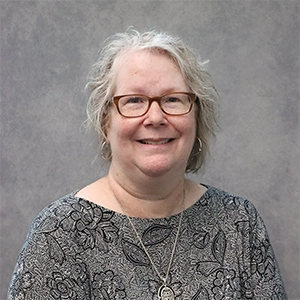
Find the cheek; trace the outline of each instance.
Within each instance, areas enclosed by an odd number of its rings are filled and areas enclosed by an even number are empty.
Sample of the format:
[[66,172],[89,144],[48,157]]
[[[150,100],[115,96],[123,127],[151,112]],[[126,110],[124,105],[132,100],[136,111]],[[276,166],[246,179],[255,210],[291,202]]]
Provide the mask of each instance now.
[[125,119],[118,115],[116,115],[112,114],[107,129],[107,140],[115,145],[119,144],[123,144],[127,141],[132,139],[138,125],[136,124],[135,123],[133,119]]
[[189,118],[186,123],[186,127],[185,129],[187,133],[188,134],[189,134],[191,139],[194,140],[196,136],[196,130],[197,132],[196,125],[197,127],[196,117],[196,113],[195,113],[192,111],[189,117]]
[[190,129],[191,137],[193,141],[195,140],[197,133],[197,119],[198,109],[194,107],[191,113],[190,125]]
[[171,124],[174,129],[180,134],[181,139],[180,139],[183,146],[186,150],[192,148],[196,137],[196,121],[194,115],[195,114],[191,114],[190,118],[186,116],[185,118],[180,120],[178,119],[173,120]]
[[185,146],[188,151],[192,151],[193,146],[196,138],[197,133],[196,124],[196,118],[193,113],[191,116],[193,117],[187,122],[184,132],[185,134],[185,141],[186,145]]

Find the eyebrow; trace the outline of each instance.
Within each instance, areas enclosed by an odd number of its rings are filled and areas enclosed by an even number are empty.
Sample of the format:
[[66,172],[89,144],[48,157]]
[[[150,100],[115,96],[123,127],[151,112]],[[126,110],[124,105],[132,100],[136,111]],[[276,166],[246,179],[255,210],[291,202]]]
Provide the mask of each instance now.
[[[147,96],[150,94],[146,93],[144,89],[139,87],[131,87],[125,90],[131,91],[132,92],[122,93],[125,94],[129,94],[127,95],[135,94],[139,94]],[[153,97],[157,97],[171,93],[176,92],[189,92],[187,88],[182,89],[174,88],[166,88],[168,89],[164,89],[163,91],[160,95],[150,96]]]

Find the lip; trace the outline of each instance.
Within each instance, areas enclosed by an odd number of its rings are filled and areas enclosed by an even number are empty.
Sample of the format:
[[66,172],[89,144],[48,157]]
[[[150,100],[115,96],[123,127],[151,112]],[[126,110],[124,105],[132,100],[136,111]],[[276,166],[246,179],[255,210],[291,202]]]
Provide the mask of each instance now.
[[175,139],[169,138],[164,138],[160,139],[142,139],[138,140],[138,142],[144,145],[148,145],[152,146],[163,145],[168,143],[174,140]]

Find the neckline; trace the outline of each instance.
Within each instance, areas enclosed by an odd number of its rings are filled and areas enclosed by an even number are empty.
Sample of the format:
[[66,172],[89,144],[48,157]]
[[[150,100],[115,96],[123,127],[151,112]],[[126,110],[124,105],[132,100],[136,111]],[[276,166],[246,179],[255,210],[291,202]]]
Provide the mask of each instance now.
[[[76,194],[81,190],[79,189],[70,194],[71,198],[79,200],[84,201],[91,204],[95,207],[95,206],[110,212],[113,212],[115,216],[116,215],[123,218],[126,218],[126,215],[124,213],[120,213],[104,206],[103,206],[85,198],[76,196]],[[187,213],[201,202],[205,199],[209,198],[210,193],[212,189],[212,187],[208,185],[201,183],[199,184],[203,186],[207,189],[199,199],[192,205],[184,209],[185,214]],[[130,217],[134,220],[169,220],[173,218],[178,218],[181,214],[181,212],[178,213],[167,217],[159,218],[150,218]]]

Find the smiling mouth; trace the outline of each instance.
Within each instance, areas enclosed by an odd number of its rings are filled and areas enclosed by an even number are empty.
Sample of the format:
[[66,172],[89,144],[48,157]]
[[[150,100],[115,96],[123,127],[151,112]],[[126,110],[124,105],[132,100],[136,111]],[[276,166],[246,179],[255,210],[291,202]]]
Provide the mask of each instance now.
[[154,145],[160,145],[168,143],[172,141],[174,139],[163,139],[161,140],[139,140],[139,142],[143,144]]

